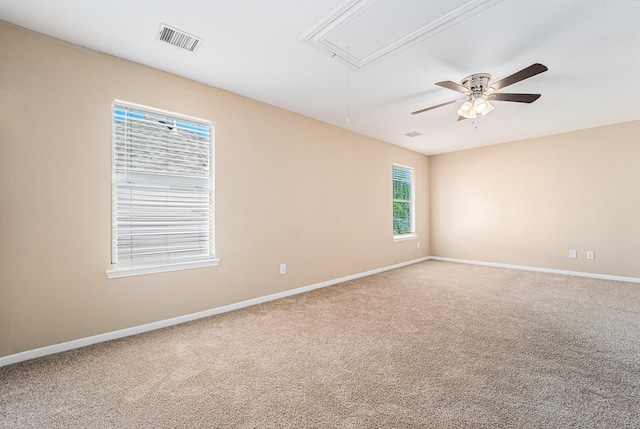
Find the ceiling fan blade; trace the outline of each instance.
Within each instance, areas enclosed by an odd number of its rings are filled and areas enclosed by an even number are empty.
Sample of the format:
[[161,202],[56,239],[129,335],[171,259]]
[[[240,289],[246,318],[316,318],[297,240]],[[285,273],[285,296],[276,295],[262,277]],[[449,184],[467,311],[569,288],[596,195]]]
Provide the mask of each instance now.
[[505,101],[527,103],[531,103],[537,100],[542,94],[533,94],[511,93],[495,93],[490,96],[490,100],[501,101]]
[[441,81],[443,82],[438,82],[434,84],[448,89],[449,89],[462,93],[467,93],[471,91],[467,88],[459,84],[452,81]]
[[415,115],[421,113],[444,106],[457,102],[457,100],[453,100],[453,101],[446,102],[438,105],[433,106],[419,110],[413,112],[410,114]]
[[511,75],[490,85],[495,91],[518,82],[531,77],[548,70],[547,66],[537,63],[534,64]]
[[462,116],[458,116],[457,122],[458,121],[466,120],[468,118],[466,118]]

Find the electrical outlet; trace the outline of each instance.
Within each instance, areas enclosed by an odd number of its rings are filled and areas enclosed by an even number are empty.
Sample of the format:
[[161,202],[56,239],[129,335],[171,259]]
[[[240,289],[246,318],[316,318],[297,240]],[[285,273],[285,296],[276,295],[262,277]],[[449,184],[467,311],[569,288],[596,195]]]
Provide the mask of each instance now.
[[281,275],[286,274],[286,264],[280,264],[280,273]]
[[595,260],[595,252],[590,250],[588,251],[586,251],[586,259],[591,260]]
[[417,248],[420,248],[420,244],[421,243],[417,242]]
[[569,258],[577,258],[577,251],[575,250],[569,250]]

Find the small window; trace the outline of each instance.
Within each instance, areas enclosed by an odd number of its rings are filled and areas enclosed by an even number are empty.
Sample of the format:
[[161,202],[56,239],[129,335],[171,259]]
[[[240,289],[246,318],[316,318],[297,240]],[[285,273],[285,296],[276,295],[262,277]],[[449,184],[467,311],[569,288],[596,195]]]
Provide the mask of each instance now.
[[109,278],[214,265],[218,263],[214,252],[213,125],[206,121],[121,102],[114,102],[112,108],[112,266],[107,272]]
[[413,168],[397,165],[393,165],[393,228],[394,240],[400,240],[416,238],[415,223],[415,173]]

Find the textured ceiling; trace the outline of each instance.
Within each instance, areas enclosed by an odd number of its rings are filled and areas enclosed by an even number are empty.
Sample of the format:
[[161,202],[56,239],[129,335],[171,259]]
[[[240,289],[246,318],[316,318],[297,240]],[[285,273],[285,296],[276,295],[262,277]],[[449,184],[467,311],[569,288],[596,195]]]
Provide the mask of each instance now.
[[[0,19],[89,48],[183,76],[425,154],[440,153],[640,119],[638,78],[640,71],[640,1],[636,0],[404,0],[270,0],[180,0],[121,0],[99,1],[75,0],[0,0]],[[542,93],[542,97],[533,104],[496,102],[494,112],[475,121],[457,121],[457,103],[414,116],[411,111],[461,98],[458,93],[433,85],[440,80],[457,81],[476,72],[490,73],[496,81],[538,61],[550,70],[501,91]],[[386,55],[359,70],[307,43],[304,37],[345,7],[361,7],[367,11],[328,39],[364,57],[398,37],[403,37],[409,29],[432,25],[455,9],[479,5],[478,10],[438,29],[426,38]],[[196,52],[188,52],[156,40],[161,22],[205,39]],[[412,138],[405,135],[413,132],[422,134]]]

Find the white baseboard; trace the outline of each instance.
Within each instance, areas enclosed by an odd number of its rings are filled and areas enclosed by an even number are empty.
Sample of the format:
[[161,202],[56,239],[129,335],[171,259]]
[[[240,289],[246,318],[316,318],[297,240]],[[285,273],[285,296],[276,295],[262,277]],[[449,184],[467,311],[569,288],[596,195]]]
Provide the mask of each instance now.
[[540,272],[551,273],[568,275],[599,279],[640,283],[640,278],[609,275],[593,273],[583,272],[564,270],[545,268],[506,264],[480,261],[432,256],[428,259],[433,260],[461,263],[513,269]]
[[58,353],[102,342],[108,341],[179,324],[210,316],[243,308],[278,299],[302,293],[343,282],[406,266],[430,259],[430,257],[421,258],[360,273],[318,283],[260,297],[220,307],[137,326],[79,339],[5,356],[0,358],[0,367],[28,360]]

